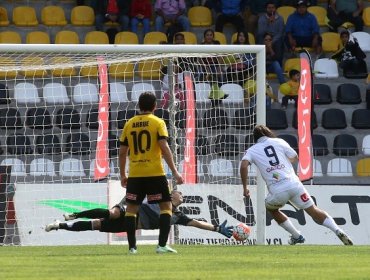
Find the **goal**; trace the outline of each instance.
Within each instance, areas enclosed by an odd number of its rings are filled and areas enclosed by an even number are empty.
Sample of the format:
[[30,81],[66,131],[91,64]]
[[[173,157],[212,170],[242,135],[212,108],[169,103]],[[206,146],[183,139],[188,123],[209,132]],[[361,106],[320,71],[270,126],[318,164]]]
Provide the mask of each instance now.
[[[108,235],[97,232],[78,233],[60,231],[45,233],[44,226],[56,219],[61,219],[64,212],[71,212],[100,207],[107,208],[118,202],[124,194],[119,182],[118,150],[120,133],[126,120],[138,113],[137,103],[139,95],[146,91],[155,92],[158,102],[155,114],[165,120],[170,134],[169,141],[179,170],[183,173],[186,183],[180,186],[172,186],[184,192],[184,202],[179,208],[192,218],[199,219],[215,224],[221,223],[226,219],[231,226],[243,221],[252,227],[251,237],[246,244],[265,244],[265,215],[264,204],[265,188],[260,176],[252,166],[250,170],[252,191],[251,199],[243,199],[239,169],[239,163],[245,149],[252,144],[251,133],[255,124],[265,124],[265,53],[263,45],[224,45],[220,46],[194,45],[24,45],[20,46],[2,44],[0,60],[0,167],[1,176],[0,189],[0,243],[28,245],[87,244],[101,244],[125,240],[125,234]],[[184,244],[235,244],[216,233],[179,226],[174,230],[173,241]],[[139,234],[139,239],[143,241],[157,238],[154,232],[142,230]]]

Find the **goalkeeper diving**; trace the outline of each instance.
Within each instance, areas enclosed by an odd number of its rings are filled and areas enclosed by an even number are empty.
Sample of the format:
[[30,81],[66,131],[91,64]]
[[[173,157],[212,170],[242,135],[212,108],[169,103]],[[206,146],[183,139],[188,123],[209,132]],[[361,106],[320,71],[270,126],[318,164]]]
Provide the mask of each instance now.
[[[66,222],[61,222],[57,220],[45,226],[45,231],[48,232],[60,229],[70,231],[91,231],[98,230],[101,232],[109,232],[113,233],[122,232],[126,232],[125,217],[125,197],[120,202],[109,209],[98,208],[69,214],[63,214],[64,218]],[[173,207],[173,214],[171,218],[171,225],[178,224],[176,225],[190,226],[205,230],[214,231],[219,233],[229,238],[232,236],[233,230],[233,226],[228,226],[226,219],[220,226],[190,218],[178,209],[177,207],[183,203],[183,196],[181,192],[174,189],[171,194],[171,199]],[[140,206],[137,224],[137,229],[151,230],[159,228],[160,209],[158,204],[149,204],[145,202]],[[72,219],[87,218],[92,220],[84,221],[78,221],[70,222]]]

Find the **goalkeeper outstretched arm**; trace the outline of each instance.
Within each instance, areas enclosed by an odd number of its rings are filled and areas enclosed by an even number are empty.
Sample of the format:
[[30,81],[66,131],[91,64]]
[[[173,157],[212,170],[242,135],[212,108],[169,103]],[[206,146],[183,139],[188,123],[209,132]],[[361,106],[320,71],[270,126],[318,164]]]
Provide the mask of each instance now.
[[233,226],[227,226],[227,221],[225,220],[221,225],[215,226],[214,225],[203,221],[195,220],[190,220],[192,221],[188,222],[187,226],[192,226],[201,229],[206,230],[219,232],[221,234],[229,238],[232,236],[233,230]]

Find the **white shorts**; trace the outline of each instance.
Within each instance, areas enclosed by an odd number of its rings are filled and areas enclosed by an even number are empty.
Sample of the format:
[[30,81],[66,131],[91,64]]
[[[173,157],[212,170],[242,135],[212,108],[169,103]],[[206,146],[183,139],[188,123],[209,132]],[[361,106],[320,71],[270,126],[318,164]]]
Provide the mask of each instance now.
[[305,209],[315,204],[314,203],[313,200],[305,188],[302,183],[293,183],[291,188],[286,189],[280,192],[270,193],[265,197],[265,203],[266,209],[271,210],[276,210],[282,207],[289,201],[292,205],[298,209]]

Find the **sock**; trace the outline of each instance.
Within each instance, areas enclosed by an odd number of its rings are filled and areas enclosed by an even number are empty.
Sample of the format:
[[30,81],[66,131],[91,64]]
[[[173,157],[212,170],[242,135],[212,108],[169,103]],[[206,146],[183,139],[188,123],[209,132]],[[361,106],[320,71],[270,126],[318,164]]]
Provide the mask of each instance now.
[[92,227],[92,221],[77,221],[79,222],[75,222],[61,223],[59,225],[59,229],[62,229],[70,231],[86,231],[93,230]]
[[136,234],[135,236],[136,230],[136,217],[134,216],[127,216],[127,212],[126,211],[125,221],[127,233],[127,237],[129,246],[129,249],[134,248],[136,249]]
[[296,229],[289,219],[286,220],[286,221],[278,225],[280,226],[290,233],[293,237],[293,238],[297,238],[301,235],[299,231]]
[[78,213],[74,213],[76,216],[76,218],[87,218],[91,219],[100,218],[107,218],[108,220],[110,213],[108,209],[95,208],[97,209],[93,209],[79,212]]
[[159,238],[159,243],[158,241],[159,246],[163,247],[166,246],[167,240],[168,240],[168,236],[170,231],[170,227],[171,215],[167,213],[162,213],[164,214],[160,214],[159,225],[159,231],[160,229]]
[[341,230],[340,229],[331,216],[327,216],[323,223],[321,224],[324,226],[328,228],[334,232],[335,234],[337,230]]

